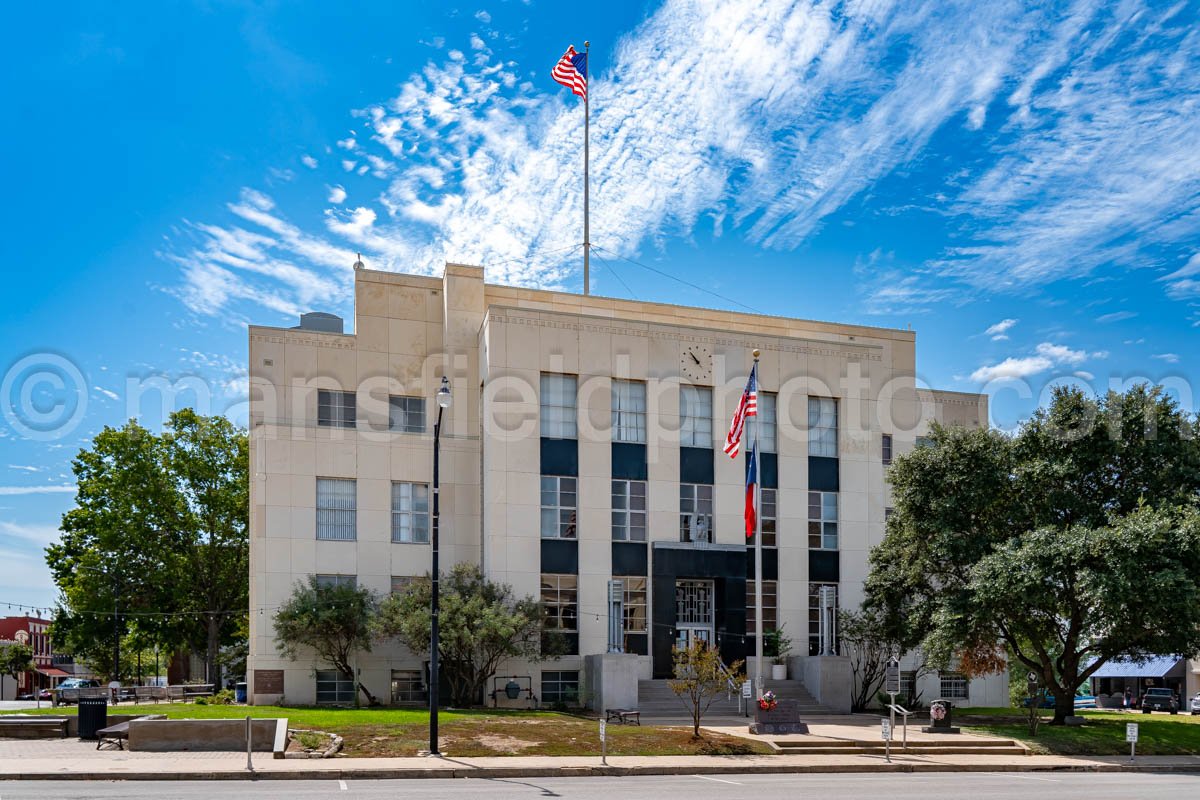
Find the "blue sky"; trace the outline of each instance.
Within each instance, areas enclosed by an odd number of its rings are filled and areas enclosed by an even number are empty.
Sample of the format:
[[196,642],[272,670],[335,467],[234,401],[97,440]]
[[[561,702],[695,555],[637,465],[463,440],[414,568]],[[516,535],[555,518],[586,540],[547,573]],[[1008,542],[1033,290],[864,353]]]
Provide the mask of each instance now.
[[[98,430],[135,415],[155,427],[170,406],[192,404],[244,420],[246,323],[291,324],[302,309],[351,313],[351,265],[358,250],[371,267],[431,274],[447,259],[485,265],[493,281],[574,289],[579,287],[581,104],[547,74],[567,45],[592,40],[592,101],[594,288],[595,293],[917,329],[920,378],[932,386],[992,393],[995,424],[1009,428],[1039,402],[1048,386],[1070,379],[1100,390],[1138,378],[1169,382],[1190,409],[1200,318],[1200,10],[1197,3],[920,4],[912,2],[781,3],[770,0],[582,4],[478,2],[65,4],[11,11],[12,38],[0,57],[4,71],[5,293],[0,325],[0,371],[5,379],[0,437],[0,602],[50,606],[54,596],[40,553],[71,501],[70,457]],[[174,398],[140,388],[160,378],[180,389]],[[632,263],[638,261],[707,289],[696,290]]]

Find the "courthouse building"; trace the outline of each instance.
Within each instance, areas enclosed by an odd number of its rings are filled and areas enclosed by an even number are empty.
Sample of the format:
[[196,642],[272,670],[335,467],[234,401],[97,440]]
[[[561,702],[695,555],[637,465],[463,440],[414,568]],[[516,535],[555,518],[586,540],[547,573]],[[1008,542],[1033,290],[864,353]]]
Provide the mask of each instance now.
[[[870,548],[882,539],[890,502],[885,470],[893,457],[915,447],[932,422],[970,426],[986,425],[985,396],[919,389],[913,332],[486,284],[481,268],[450,264],[440,278],[356,269],[354,333],[345,333],[337,316],[309,313],[298,328],[251,327],[250,689],[252,702],[353,703],[354,681],[313,658],[283,659],[276,650],[271,615],[307,577],[368,587],[379,594],[398,591],[430,568],[430,494],[435,396],[445,374],[453,391],[441,438],[441,565],[468,562],[546,605],[549,625],[565,634],[570,654],[541,664],[506,663],[500,674],[528,676],[543,705],[576,697],[596,654],[623,652],[643,680],[670,675],[672,646],[700,639],[717,646],[726,663],[754,654],[754,552],[744,533],[745,453],[730,459],[720,447],[758,348],[763,547],[764,628],[780,627],[793,639],[792,678],[806,675],[805,659],[831,658],[837,646],[822,638],[821,602],[854,609],[862,601]],[[357,659],[358,678],[376,695],[400,703],[425,699],[427,655],[385,642]],[[945,696],[964,704],[1007,704],[1005,678],[970,681],[954,673],[932,674],[923,699]]]

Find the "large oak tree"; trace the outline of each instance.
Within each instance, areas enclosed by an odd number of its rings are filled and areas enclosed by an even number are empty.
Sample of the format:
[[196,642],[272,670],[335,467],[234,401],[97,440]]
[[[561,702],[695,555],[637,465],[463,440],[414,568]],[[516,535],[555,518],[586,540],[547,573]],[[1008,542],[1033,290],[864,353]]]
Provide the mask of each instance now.
[[[54,638],[70,647],[76,655],[112,668],[112,648],[116,637],[135,632],[139,641],[157,643],[165,648],[182,647],[204,655],[207,680],[216,681],[220,646],[234,643],[243,627],[248,605],[248,444],[246,434],[223,417],[205,417],[187,409],[171,414],[162,434],[156,434],[132,420],[120,429],[105,427],[72,463],[78,488],[74,507],[63,516],[61,540],[47,547],[47,561],[62,598],[54,622]],[[128,677],[128,663],[112,678]]]
[[907,647],[919,646],[941,664],[957,657],[964,672],[979,674],[1001,668],[1005,652],[1036,674],[1056,699],[1056,724],[1072,713],[1074,690],[1109,659],[1157,654],[1190,654],[1200,651],[1200,457],[1195,422],[1158,389],[1142,386],[1096,399],[1070,389],[1057,390],[1049,407],[1038,411],[1014,436],[988,430],[934,427],[931,444],[897,459],[889,472],[895,507],[884,542],[872,552],[866,604],[881,615],[891,633]]

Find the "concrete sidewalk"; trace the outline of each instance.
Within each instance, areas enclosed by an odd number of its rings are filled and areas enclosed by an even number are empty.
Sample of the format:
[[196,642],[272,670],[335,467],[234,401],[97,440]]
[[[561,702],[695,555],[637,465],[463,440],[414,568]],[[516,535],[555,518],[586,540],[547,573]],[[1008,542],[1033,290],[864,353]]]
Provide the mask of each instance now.
[[340,758],[317,760],[275,760],[268,754],[254,754],[254,772],[247,771],[245,753],[155,753],[94,750],[94,745],[73,740],[30,741],[0,740],[0,780],[230,780],[436,778],[480,778],[763,773],[937,772],[1140,771],[1200,772],[1200,756],[1138,758],[1131,766],[1127,757],[989,756],[967,755],[893,755],[891,764],[875,755],[821,755],[610,757],[607,766],[601,766],[599,757],[555,757],[419,758]]

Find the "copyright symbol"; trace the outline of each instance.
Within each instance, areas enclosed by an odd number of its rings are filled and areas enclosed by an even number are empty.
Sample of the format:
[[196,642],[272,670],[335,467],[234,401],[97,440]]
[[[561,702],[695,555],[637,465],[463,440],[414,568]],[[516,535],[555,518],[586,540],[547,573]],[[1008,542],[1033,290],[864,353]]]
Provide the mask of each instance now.
[[64,437],[74,430],[85,415],[88,401],[87,385],[83,374],[72,362],[60,355],[52,353],[33,353],[19,360],[8,369],[0,386],[0,411],[13,429],[28,439],[39,441],[50,441]]

